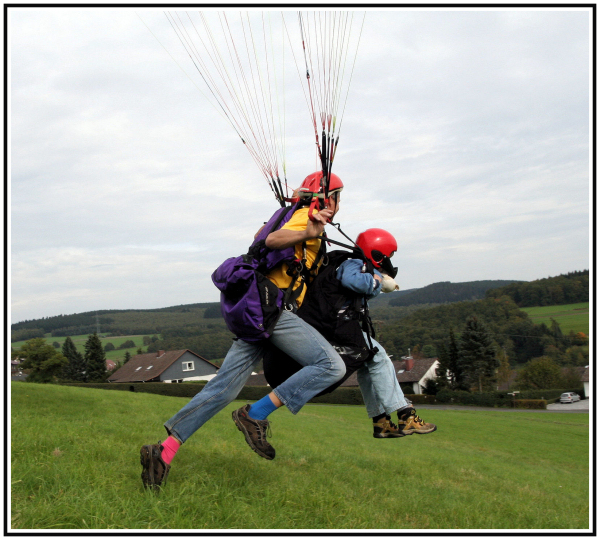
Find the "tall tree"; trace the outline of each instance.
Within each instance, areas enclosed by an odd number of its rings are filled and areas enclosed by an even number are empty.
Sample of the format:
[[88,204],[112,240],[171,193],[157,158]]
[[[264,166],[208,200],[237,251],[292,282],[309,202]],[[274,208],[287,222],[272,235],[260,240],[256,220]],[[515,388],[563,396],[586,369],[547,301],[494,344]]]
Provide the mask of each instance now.
[[439,365],[436,369],[436,376],[435,380],[437,391],[450,386],[448,378],[448,371],[449,356],[448,351],[444,343],[440,343],[437,347],[437,353]]
[[449,332],[448,363],[448,371],[450,379],[450,384],[452,389],[465,389],[466,387],[465,375],[464,370],[461,364],[460,353],[457,341],[453,330],[450,327]]
[[24,343],[14,354],[14,356],[25,360],[20,364],[21,369],[31,370],[27,377],[27,382],[38,382],[45,383],[54,381],[68,362],[67,358],[52,346],[47,344],[43,338],[34,338]]
[[129,351],[126,351],[125,354],[123,365],[127,363],[131,358],[131,355]]
[[440,389],[444,387],[448,387],[453,390],[460,389],[467,389],[464,377],[463,369],[460,362],[459,349],[454,332],[451,327],[448,330],[448,339],[447,343],[442,342],[438,346],[438,360],[440,364],[436,370],[436,381]]
[[83,355],[79,352],[77,350],[74,343],[70,337],[67,337],[62,348],[62,354],[68,359],[68,364],[63,369],[61,376],[62,379],[85,382],[87,379],[87,367]]
[[512,370],[506,353],[503,349],[500,353],[500,357],[499,366],[497,374],[497,381],[498,385],[507,384],[509,383],[512,374]]
[[106,362],[106,358],[101,341],[96,332],[89,336],[85,344],[85,360],[87,367],[87,382],[105,382],[107,377]]
[[496,352],[491,338],[486,327],[475,317],[470,317],[467,321],[463,332],[461,336],[460,363],[467,380],[471,386],[477,386],[481,394],[484,386],[489,387],[495,382],[495,374],[499,364],[496,356]]
[[517,382],[520,388],[529,389],[547,389],[560,388],[562,381],[562,374],[559,366],[548,357],[544,356],[530,360],[519,373],[517,378]]

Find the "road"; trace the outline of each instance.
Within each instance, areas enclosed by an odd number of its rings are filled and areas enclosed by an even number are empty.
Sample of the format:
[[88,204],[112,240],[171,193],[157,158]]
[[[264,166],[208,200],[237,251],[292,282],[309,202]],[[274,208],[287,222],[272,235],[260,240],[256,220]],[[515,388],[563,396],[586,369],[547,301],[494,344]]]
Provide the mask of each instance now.
[[544,413],[549,412],[572,413],[589,413],[589,399],[585,399],[571,404],[566,404],[554,403],[548,404],[547,409],[525,409],[499,408],[483,407],[460,405],[438,405],[412,404],[417,410],[421,409],[463,410],[490,411],[502,411],[525,412],[535,412]]

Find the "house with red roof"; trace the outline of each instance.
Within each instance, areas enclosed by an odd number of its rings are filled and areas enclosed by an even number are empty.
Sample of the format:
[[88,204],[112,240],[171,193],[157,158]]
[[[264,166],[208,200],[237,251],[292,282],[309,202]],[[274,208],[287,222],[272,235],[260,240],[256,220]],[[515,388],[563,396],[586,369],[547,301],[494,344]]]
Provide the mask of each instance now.
[[161,350],[154,353],[148,353],[134,356],[118,370],[107,379],[109,383],[157,382],[176,383],[187,381],[209,380],[217,374],[219,367],[192,351],[188,350],[167,351]]
[[[398,382],[402,385],[411,385],[413,389],[413,394],[422,394],[428,379],[435,379],[436,376],[435,371],[439,363],[438,358],[423,358],[423,359],[408,357],[403,357],[398,361],[392,361]],[[348,379],[341,384],[342,387],[354,387],[358,386],[357,372],[354,372]]]
[[412,385],[413,390],[413,394],[423,394],[423,392],[428,380],[436,378],[436,370],[439,365],[438,358],[415,358],[409,356],[403,357],[398,361],[392,361],[395,369],[398,382],[402,385]]

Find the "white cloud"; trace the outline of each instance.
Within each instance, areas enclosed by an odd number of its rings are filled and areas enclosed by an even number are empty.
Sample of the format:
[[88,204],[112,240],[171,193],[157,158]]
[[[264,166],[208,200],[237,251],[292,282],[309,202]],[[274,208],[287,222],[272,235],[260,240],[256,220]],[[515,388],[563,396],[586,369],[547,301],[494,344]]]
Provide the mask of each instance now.
[[[63,8],[9,9],[10,80],[11,278],[13,320],[111,308],[156,307],[219,299],[209,275],[223,259],[244,252],[257,229],[277,207],[264,178],[231,126],[182,72],[131,9]],[[343,120],[334,170],[346,182],[338,221],[352,238],[368,227],[385,227],[397,236],[401,248],[397,256],[402,284],[409,288],[440,281],[466,281],[474,279],[533,279],[589,267],[589,10],[516,8],[459,10],[407,9],[368,12]],[[314,154],[314,134],[292,60],[286,97],[287,177],[294,188],[317,166]],[[139,14],[192,77],[194,71],[160,10],[141,8]]]

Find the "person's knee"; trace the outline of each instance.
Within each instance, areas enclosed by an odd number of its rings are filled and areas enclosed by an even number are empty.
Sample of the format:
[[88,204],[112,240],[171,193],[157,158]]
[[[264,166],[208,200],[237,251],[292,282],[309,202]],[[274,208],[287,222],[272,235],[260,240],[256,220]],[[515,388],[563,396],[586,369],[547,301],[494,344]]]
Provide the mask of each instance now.
[[342,359],[338,356],[337,358],[333,358],[331,367],[329,371],[332,378],[335,378],[336,382],[344,376],[346,372],[346,367]]

